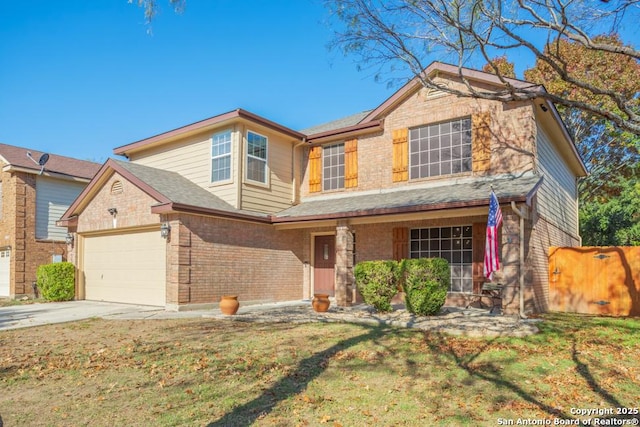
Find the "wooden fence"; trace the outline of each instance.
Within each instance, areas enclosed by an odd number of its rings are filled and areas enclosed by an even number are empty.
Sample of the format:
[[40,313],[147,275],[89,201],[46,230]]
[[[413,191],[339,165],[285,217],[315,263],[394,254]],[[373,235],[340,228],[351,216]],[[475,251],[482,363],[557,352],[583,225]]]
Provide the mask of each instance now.
[[551,247],[549,251],[549,310],[555,311],[617,316],[640,316],[640,247]]

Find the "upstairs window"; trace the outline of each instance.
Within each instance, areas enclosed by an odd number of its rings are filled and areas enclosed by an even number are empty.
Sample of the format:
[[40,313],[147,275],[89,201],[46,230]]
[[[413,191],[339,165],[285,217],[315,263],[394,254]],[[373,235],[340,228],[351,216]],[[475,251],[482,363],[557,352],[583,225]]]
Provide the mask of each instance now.
[[322,158],[322,166],[323,188],[324,191],[342,189],[345,187],[345,159],[344,142],[323,147]]
[[410,145],[409,151],[410,179],[415,179],[468,172],[472,170],[472,134],[470,117],[411,129],[409,137]]
[[267,137],[258,134],[250,131],[247,134],[247,155],[246,178],[249,180],[261,183],[267,183]]
[[212,157],[211,164],[211,182],[215,183],[220,182],[229,181],[231,177],[231,131],[226,131],[212,135],[212,142],[211,153]]

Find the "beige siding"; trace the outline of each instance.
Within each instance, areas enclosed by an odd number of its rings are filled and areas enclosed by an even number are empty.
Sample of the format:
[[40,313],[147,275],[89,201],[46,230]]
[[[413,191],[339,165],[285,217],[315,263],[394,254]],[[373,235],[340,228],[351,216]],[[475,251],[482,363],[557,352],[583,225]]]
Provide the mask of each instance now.
[[573,236],[578,236],[578,207],[576,177],[570,170],[559,153],[541,127],[538,127],[537,138],[537,160],[538,170],[544,178],[543,183],[538,192],[538,213],[554,226]]
[[[243,134],[246,136],[247,129],[268,137],[267,162],[268,183],[264,185],[247,181],[243,173],[243,181],[241,201],[241,208],[243,209],[267,213],[275,213],[291,206],[293,194],[292,171],[293,164],[292,157],[292,142],[283,138],[272,132],[267,132],[263,129],[248,127]],[[242,146],[246,149],[246,140]],[[243,167],[246,161],[243,155]]]
[[[176,172],[219,197],[236,208],[238,197],[237,180],[227,184],[217,185],[211,183],[211,138],[213,134],[229,128],[223,128],[201,134],[163,146],[150,149],[138,154],[132,155],[129,161],[156,168]],[[232,159],[232,178],[237,172],[238,148],[240,137],[237,132],[233,132]]]
[[549,309],[549,284],[548,265],[549,246],[556,246],[571,247],[580,245],[580,241],[575,237],[564,232],[543,218],[537,217],[532,225],[527,227],[528,247],[525,264],[525,283],[528,284],[526,298],[526,311],[545,312]]

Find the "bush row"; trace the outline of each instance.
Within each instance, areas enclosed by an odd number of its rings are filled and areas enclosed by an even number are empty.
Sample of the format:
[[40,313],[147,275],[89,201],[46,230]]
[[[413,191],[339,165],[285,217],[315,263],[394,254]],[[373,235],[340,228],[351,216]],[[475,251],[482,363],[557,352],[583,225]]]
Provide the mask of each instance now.
[[408,311],[418,315],[433,315],[438,313],[444,304],[450,279],[450,270],[448,262],[441,258],[421,258],[419,259],[406,259],[399,261],[386,260],[382,261],[366,261],[358,263],[354,269],[355,280],[357,289],[363,297],[365,303],[371,305],[379,312],[388,312],[392,310],[391,300],[398,292],[405,291],[405,304]]

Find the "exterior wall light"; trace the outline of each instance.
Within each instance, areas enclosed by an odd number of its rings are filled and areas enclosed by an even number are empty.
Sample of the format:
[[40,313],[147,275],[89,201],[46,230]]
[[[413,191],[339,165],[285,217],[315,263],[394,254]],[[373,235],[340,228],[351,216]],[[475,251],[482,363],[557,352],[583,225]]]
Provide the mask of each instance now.
[[72,233],[67,233],[65,239],[67,245],[72,245],[74,241],[74,237]]
[[169,235],[171,228],[169,224],[170,223],[164,222],[166,223],[162,223],[160,228],[161,236],[162,238],[167,239]]
[[113,216],[117,215],[118,212],[116,208],[110,208],[109,207],[108,212]]

